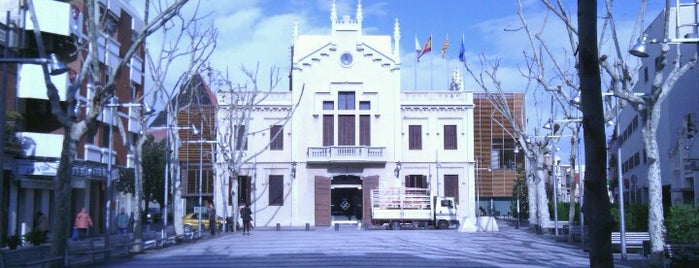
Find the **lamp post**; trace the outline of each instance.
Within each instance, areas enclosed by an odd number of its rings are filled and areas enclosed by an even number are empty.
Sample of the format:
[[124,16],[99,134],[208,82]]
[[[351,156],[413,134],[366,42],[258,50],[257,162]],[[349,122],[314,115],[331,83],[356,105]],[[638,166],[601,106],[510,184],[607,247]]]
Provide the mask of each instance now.
[[516,229],[520,229],[520,220],[521,218],[520,205],[521,185],[519,181],[518,175],[517,156],[519,152],[519,148],[516,144],[513,150],[514,155],[515,179],[515,184],[517,189],[517,193],[516,208],[517,216]]
[[[145,103],[144,104],[136,103],[111,103],[113,97],[109,102],[105,104],[105,108],[110,108],[108,134],[108,157],[107,170],[108,172],[105,185],[105,211],[104,234],[104,240],[105,248],[109,247],[111,231],[111,212],[112,214],[111,204],[113,195],[111,187],[113,179],[112,160],[113,162],[113,133],[114,117],[118,107],[144,107],[144,115],[152,114],[153,110]],[[107,253],[105,258],[109,258],[109,253]],[[140,210],[140,204],[138,204],[139,208]]]

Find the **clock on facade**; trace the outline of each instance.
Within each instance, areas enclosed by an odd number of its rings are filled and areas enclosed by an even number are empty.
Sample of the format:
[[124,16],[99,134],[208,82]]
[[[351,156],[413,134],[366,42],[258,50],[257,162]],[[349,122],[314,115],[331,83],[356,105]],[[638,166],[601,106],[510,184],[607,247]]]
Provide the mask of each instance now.
[[347,52],[341,54],[340,58],[340,62],[344,67],[351,65],[353,61],[353,57],[351,53]]

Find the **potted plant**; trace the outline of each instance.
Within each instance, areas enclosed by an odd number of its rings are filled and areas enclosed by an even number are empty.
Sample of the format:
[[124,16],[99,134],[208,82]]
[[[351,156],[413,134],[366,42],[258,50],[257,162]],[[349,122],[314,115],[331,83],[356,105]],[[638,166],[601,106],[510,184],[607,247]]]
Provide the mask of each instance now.
[[16,249],[19,245],[20,246],[22,241],[19,235],[12,235],[6,237],[5,240],[10,250]]
[[28,232],[23,235],[24,240],[28,242],[32,245],[38,246],[46,240],[46,236],[45,233],[37,230],[33,230],[29,232]]

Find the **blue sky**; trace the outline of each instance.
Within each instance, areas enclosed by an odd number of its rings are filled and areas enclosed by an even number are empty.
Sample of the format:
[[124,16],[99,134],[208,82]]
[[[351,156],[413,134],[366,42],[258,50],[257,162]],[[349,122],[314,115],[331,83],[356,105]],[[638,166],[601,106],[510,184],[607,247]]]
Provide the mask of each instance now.
[[[466,57],[472,67],[478,68],[478,56],[482,54],[491,59],[501,59],[501,78],[506,86],[515,90],[523,86],[517,67],[523,65],[522,51],[529,48],[519,32],[504,31],[520,27],[515,0],[469,1],[465,0],[429,1],[405,0],[362,0],[365,34],[380,35],[393,35],[394,18],[399,20],[401,32],[402,90],[418,90],[445,89],[451,71],[462,66],[457,59],[462,34],[465,38]],[[221,70],[228,69],[234,82],[243,82],[240,66],[253,67],[259,62],[261,72],[259,77],[267,77],[266,72],[271,66],[278,66],[285,74],[289,67],[289,50],[293,21],[298,18],[300,34],[322,34],[330,32],[329,12],[332,0],[294,0],[288,1],[266,0],[219,1],[203,0],[201,12],[212,12],[211,18],[220,31],[217,50],[212,58],[213,66]],[[616,0],[615,15],[621,26],[620,31],[628,37],[632,23],[638,14],[639,0]],[[522,0],[529,23],[534,26],[541,25],[546,17],[548,28],[561,30],[562,26],[555,17],[545,15],[542,3],[534,0]],[[423,46],[430,33],[433,38],[433,51],[423,57],[415,72],[415,35]],[[336,0],[338,16],[349,15],[354,19],[358,0]],[[655,17],[664,5],[663,1],[650,1],[646,18]],[[450,41],[446,61],[440,58],[440,48],[448,34]],[[578,1],[564,0],[574,13]],[[556,36],[556,30],[548,30],[549,36]],[[552,38],[552,43],[566,41]],[[417,86],[413,77],[417,73]],[[280,85],[285,90],[287,85]]]
[[[463,71],[463,66],[458,59],[459,47],[463,34],[467,63],[474,69],[480,69],[479,55],[484,55],[489,61],[500,60],[498,76],[506,90],[521,91],[527,85],[519,70],[524,65],[523,52],[530,50],[527,40],[520,31],[512,31],[520,27],[516,0],[448,0],[430,1],[408,0],[362,0],[364,33],[374,35],[393,35],[394,19],[399,20],[401,35],[400,45],[401,53],[402,90],[445,90],[451,73],[456,67]],[[259,80],[267,82],[269,67],[279,67],[283,78],[277,90],[286,90],[288,86],[284,75],[289,71],[289,51],[294,21],[299,20],[299,34],[330,34],[330,7],[333,0],[251,0],[229,1],[201,0],[200,14],[211,13],[209,18],[220,32],[216,50],[211,58],[212,66],[220,70],[227,70],[234,84],[246,83],[240,67],[254,68],[259,62]],[[653,0],[649,1],[642,26],[635,24],[640,5],[638,0],[616,0],[613,8],[622,49],[631,47],[638,35],[659,13],[664,7],[664,1]],[[561,58],[570,57],[567,41],[563,26],[557,18],[547,12],[539,0],[521,0],[528,25],[535,30],[543,29],[542,34],[555,53],[562,54]],[[527,94],[529,121],[527,125],[539,129],[550,116],[550,112],[538,108],[549,107],[549,96],[539,97]],[[420,63],[415,63],[415,35],[422,47],[430,33],[433,39],[432,52],[422,57]],[[338,16],[348,15],[355,19],[357,0],[336,0]],[[441,46],[448,34],[450,40],[446,60],[441,59]],[[577,0],[561,0],[574,16],[577,8]],[[466,73],[465,82],[467,89],[480,91]],[[598,1],[600,14],[604,14],[604,1]],[[566,146],[567,142],[560,141],[561,146]],[[192,11],[190,5],[185,12]],[[417,83],[413,76],[417,73]],[[155,37],[148,42],[155,42]]]

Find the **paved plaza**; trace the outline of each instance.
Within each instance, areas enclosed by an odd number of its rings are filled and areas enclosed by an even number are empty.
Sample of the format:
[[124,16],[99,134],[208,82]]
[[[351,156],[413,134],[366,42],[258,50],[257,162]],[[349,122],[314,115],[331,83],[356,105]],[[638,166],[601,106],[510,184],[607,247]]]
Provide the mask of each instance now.
[[[333,228],[319,227],[311,231],[297,230],[254,230],[250,236],[234,233],[204,238],[196,242],[182,244],[113,260],[109,263],[102,263],[99,267],[589,267],[588,254],[578,245],[555,241],[545,236],[532,233],[525,229],[517,229],[502,225],[500,232],[459,233],[455,229],[443,230],[358,230],[354,227],[342,226],[338,232]],[[617,267],[642,267],[641,257],[631,252],[628,261],[621,262],[616,253]]]

